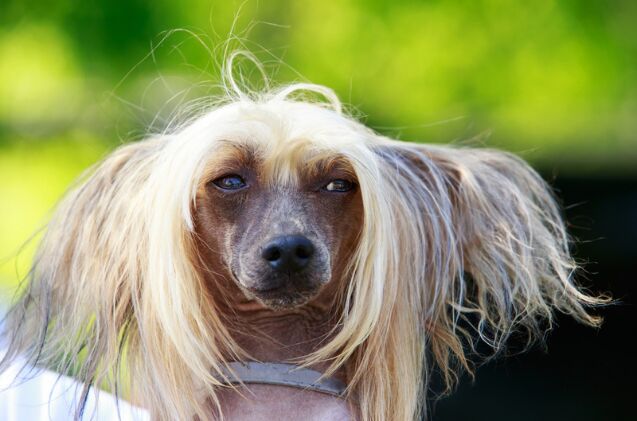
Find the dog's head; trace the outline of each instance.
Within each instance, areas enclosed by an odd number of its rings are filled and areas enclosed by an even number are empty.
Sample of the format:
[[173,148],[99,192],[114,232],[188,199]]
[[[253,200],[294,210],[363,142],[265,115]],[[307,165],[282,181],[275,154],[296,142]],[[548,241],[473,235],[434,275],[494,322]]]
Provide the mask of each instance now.
[[[246,298],[254,298],[270,308],[283,308],[301,305],[319,295],[326,284],[335,284],[329,289],[333,294],[345,276],[347,264],[354,253],[362,222],[363,208],[356,174],[347,160],[336,153],[312,150],[308,138],[289,138],[294,134],[286,131],[277,133],[265,131],[240,142],[221,142],[207,166],[205,180],[198,193],[195,210],[196,218],[196,230],[200,239],[200,253],[205,266],[215,268],[217,276],[222,273],[244,292]],[[212,275],[210,282],[221,282]],[[277,143],[287,146],[276,148]]]

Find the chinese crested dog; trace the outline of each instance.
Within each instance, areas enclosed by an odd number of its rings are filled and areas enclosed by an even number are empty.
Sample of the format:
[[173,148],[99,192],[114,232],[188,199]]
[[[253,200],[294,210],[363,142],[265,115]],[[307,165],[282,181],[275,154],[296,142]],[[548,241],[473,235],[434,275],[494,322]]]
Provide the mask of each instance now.
[[[23,292],[8,314],[4,334],[8,348],[0,369],[20,357],[35,365],[75,376],[87,394],[91,387],[104,387],[148,409],[153,419],[315,419],[414,420],[424,415],[432,377],[449,391],[461,371],[471,371],[477,341],[496,354],[514,332],[531,341],[549,329],[554,309],[592,326],[600,322],[587,309],[603,301],[586,293],[573,282],[574,264],[560,211],[546,183],[525,162],[511,154],[493,150],[410,143],[385,138],[345,114],[332,90],[311,84],[298,84],[256,95],[233,92],[228,99],[177,129],[120,147],[95,167],[61,202],[45,233]],[[258,376],[279,367],[291,367],[283,381],[255,380],[237,371],[254,366]],[[308,386],[325,382],[336,384],[334,396]],[[324,96],[324,102],[302,99],[307,92]],[[318,378],[304,383],[299,377],[318,372]]]

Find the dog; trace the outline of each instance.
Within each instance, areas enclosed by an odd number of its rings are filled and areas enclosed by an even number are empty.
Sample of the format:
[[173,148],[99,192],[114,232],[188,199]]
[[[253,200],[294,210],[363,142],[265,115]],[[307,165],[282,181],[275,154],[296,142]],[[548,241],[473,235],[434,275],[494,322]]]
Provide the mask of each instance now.
[[[333,90],[303,82],[253,95],[231,89],[226,100],[180,127],[118,148],[82,178],[60,203],[44,235],[25,288],[7,316],[4,337],[8,346],[0,370],[20,356],[33,366],[46,367],[81,381],[85,397],[91,387],[105,387],[148,409],[152,419],[303,419],[412,420],[427,416],[427,392],[434,377],[450,391],[461,372],[473,371],[476,342],[496,355],[514,332],[530,342],[549,329],[555,309],[595,327],[601,320],[589,310],[604,299],[587,293],[573,281],[577,266],[569,252],[569,238],[552,190],[526,162],[509,153],[495,150],[404,142],[382,136],[347,115]],[[82,399],[74,416],[82,416]],[[325,98],[309,101],[308,94]]]

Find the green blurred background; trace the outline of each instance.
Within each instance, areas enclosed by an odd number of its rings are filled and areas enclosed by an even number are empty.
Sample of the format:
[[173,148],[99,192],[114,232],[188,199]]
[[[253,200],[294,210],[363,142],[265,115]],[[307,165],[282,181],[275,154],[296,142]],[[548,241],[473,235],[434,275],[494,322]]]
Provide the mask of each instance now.
[[[630,200],[637,204],[632,182],[637,177],[637,1],[550,0],[516,1],[494,0],[394,0],[219,1],[115,0],[0,0],[0,296],[7,297],[21,275],[25,275],[34,246],[28,245],[16,259],[20,245],[45,221],[53,205],[77,174],[122,142],[138,139],[148,132],[157,131],[196,108],[199,98],[219,94],[219,65],[228,49],[248,48],[263,62],[275,84],[304,80],[331,86],[367,124],[388,135],[411,141],[438,142],[468,142],[503,148],[521,154],[548,178],[564,182],[568,205],[620,186],[615,207],[597,212],[601,221],[629,221],[634,229],[636,213],[615,213]],[[634,257],[632,250],[619,241],[605,255]]]

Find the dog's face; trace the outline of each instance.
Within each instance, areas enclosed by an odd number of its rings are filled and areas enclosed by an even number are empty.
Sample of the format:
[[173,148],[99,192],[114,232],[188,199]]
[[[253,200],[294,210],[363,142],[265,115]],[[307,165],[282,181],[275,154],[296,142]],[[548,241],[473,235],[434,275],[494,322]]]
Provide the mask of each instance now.
[[211,278],[222,276],[230,280],[250,299],[255,299],[267,307],[274,309],[290,308],[301,305],[319,296],[321,292],[334,293],[345,274],[349,259],[354,252],[362,221],[362,202],[355,174],[345,160],[331,156],[319,158],[307,156],[283,163],[275,153],[269,156],[257,147],[237,144],[226,146],[216,153],[198,197],[196,209],[197,231],[205,246],[201,254],[207,267],[216,272]]

